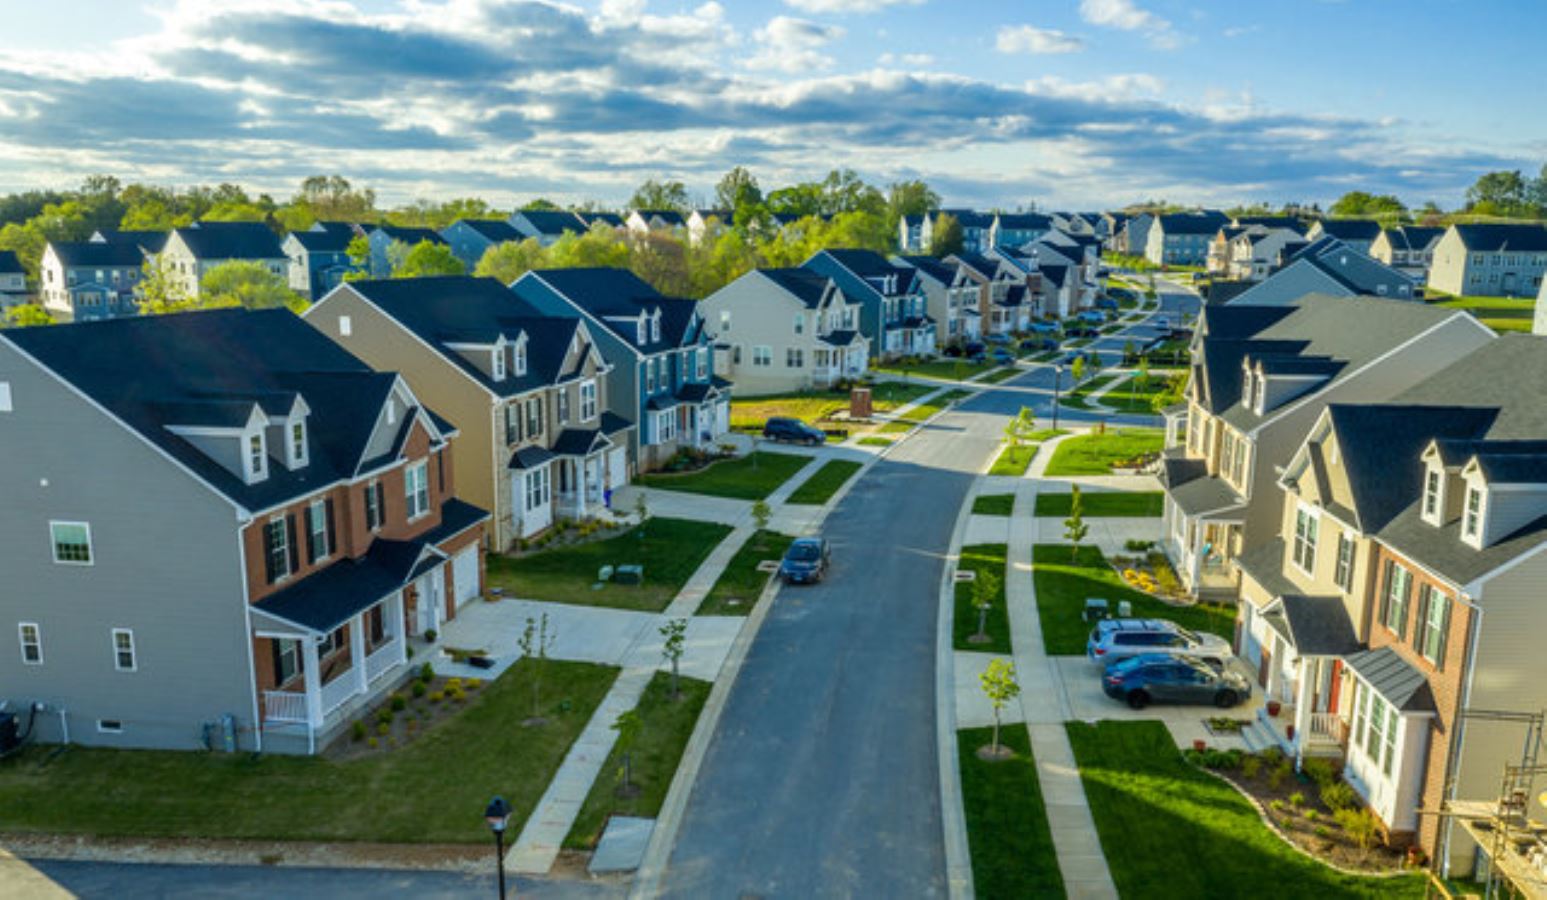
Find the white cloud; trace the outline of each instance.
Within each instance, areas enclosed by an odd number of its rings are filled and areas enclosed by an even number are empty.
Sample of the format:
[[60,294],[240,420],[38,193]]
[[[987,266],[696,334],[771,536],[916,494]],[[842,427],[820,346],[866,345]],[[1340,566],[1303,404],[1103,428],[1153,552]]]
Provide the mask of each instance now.
[[912,68],[921,68],[933,66],[937,60],[933,55],[925,53],[912,53],[896,54],[889,51],[878,56],[878,63],[883,66],[891,66],[900,65]]
[[[1069,81],[1057,76],[1046,76],[1026,82],[1028,92],[1044,96],[1082,100],[1088,102],[1117,103],[1158,96],[1164,89],[1164,82],[1152,75],[1141,73],[1111,75],[1094,81]],[[1105,126],[1099,124],[1097,130],[1103,130]]]
[[754,38],[760,45],[760,49],[742,63],[752,69],[775,70],[793,74],[824,70],[831,67],[835,60],[820,51],[821,47],[842,36],[844,30],[840,27],[784,16],[776,16],[754,34]]
[[926,0],[784,0],[788,5],[806,12],[827,14],[838,13],[868,13],[895,6],[911,6],[922,5]]
[[1080,14],[1083,19],[1093,25],[1127,31],[1142,32],[1153,46],[1162,49],[1174,49],[1184,42],[1184,37],[1174,29],[1170,21],[1138,6],[1133,0],[1080,0]]
[[1043,29],[1028,25],[1002,26],[996,35],[996,48],[999,52],[1009,54],[1026,53],[1039,55],[1071,53],[1084,49],[1083,39],[1056,29]]

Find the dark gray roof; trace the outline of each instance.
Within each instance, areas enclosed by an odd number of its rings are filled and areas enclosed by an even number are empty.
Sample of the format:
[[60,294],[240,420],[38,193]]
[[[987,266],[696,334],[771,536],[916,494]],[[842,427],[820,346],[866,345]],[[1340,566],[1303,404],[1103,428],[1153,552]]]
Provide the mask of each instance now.
[[427,242],[438,245],[447,243],[443,237],[433,229],[414,226],[404,226],[382,225],[375,228],[372,233],[380,232],[388,238],[412,246],[423,242]]
[[1547,383],[1547,338],[1525,334],[1506,334],[1484,345],[1392,398],[1391,402],[1440,406],[1481,406],[1497,409],[1497,415],[1485,436],[1494,440],[1547,439],[1547,403],[1542,403],[1542,386]]
[[1165,214],[1157,217],[1155,224],[1168,234],[1214,235],[1224,223],[1217,217],[1191,214]]
[[1487,223],[1483,224],[1460,224],[1452,226],[1465,247],[1471,251],[1494,252],[1547,252],[1547,227],[1536,224]]
[[1169,449],[1162,454],[1160,478],[1162,484],[1170,488],[1175,488],[1207,475],[1207,465],[1205,460],[1183,455],[1181,447]]
[[152,254],[161,252],[171,232],[163,230],[134,230],[100,229],[92,236],[94,240],[100,238],[103,243],[127,244],[138,247],[143,253]]
[[1052,226],[1052,219],[1048,216],[1036,213],[1001,213],[996,217],[1001,230],[1049,230]]
[[1529,522],[1515,531],[1481,550],[1476,550],[1461,540],[1459,517],[1437,527],[1423,521],[1416,500],[1377,533],[1379,540],[1404,556],[1421,562],[1426,568],[1435,572],[1459,586],[1464,586],[1547,541],[1547,515]]
[[935,257],[924,255],[906,255],[898,257],[902,261],[918,269],[940,283],[948,285],[954,280],[955,270],[949,265]]
[[1247,502],[1222,479],[1214,476],[1205,476],[1192,479],[1168,491],[1170,497],[1187,516],[1221,513],[1244,509]]
[[677,210],[647,209],[637,209],[636,211],[646,220],[658,218],[669,226],[682,226],[686,224],[683,214]]
[[1354,628],[1341,599],[1335,596],[1309,596],[1290,593],[1280,596],[1281,609],[1292,642],[1298,653],[1319,656],[1340,656],[1358,651],[1361,646],[1355,634]]
[[802,302],[808,308],[815,309],[819,304],[830,280],[827,276],[799,267],[758,269],[757,271]]
[[1276,537],[1268,541],[1248,549],[1235,558],[1236,565],[1244,572],[1249,575],[1274,598],[1294,593],[1299,589],[1283,574],[1285,555],[1285,545],[1282,538]]
[[130,243],[83,242],[54,242],[49,245],[65,267],[140,268],[145,261],[144,254],[139,247]]
[[858,332],[854,330],[837,330],[828,333],[820,338],[823,342],[836,347],[846,347],[853,343],[858,336]]
[[[684,346],[697,340],[702,327],[701,320],[694,326],[697,301],[664,296],[628,269],[596,267],[584,268],[532,270],[510,286],[519,295],[535,288],[534,279],[596,318],[623,341],[646,354]],[[661,310],[660,341],[639,342],[635,327],[622,325],[616,318],[637,318],[641,311]]]
[[547,463],[555,458],[555,454],[542,446],[530,445],[518,449],[512,454],[508,465],[509,469],[531,469]]
[[1380,222],[1374,220],[1352,219],[1327,219],[1320,222],[1322,233],[1342,240],[1373,241],[1381,232]]
[[0,274],[16,274],[24,271],[14,251],[4,250],[0,252]]
[[620,227],[625,223],[622,216],[616,213],[608,212],[584,211],[578,211],[573,214],[588,228],[598,223],[605,224],[615,228]]
[[942,214],[949,215],[956,219],[964,229],[969,228],[988,229],[993,224],[994,214],[975,211],[970,209],[958,208],[936,210],[932,215],[936,218]]
[[489,241],[496,243],[507,242],[518,242],[525,237],[508,220],[502,219],[491,220],[475,219],[461,219],[451,225],[460,224],[472,230]]
[[200,222],[190,227],[177,229],[174,233],[180,236],[197,259],[283,259],[285,255],[276,234],[265,224],[258,222]]
[[948,256],[946,260],[955,260],[960,265],[964,266],[980,275],[986,279],[993,279],[999,268],[999,262],[979,254],[966,251]]
[[1386,230],[1387,239],[1395,249],[1423,251],[1442,237],[1447,229],[1440,227],[1430,227],[1406,225]]
[[1405,660],[1391,646],[1347,654],[1345,664],[1352,669],[1384,698],[1401,712],[1433,712],[1435,708],[1434,699],[1425,675]]
[[1298,218],[1293,216],[1243,216],[1236,219],[1238,226],[1246,226],[1257,225],[1272,229],[1288,229],[1304,235],[1308,227]]
[[296,231],[290,233],[289,238],[293,240],[309,253],[340,253],[346,251],[354,236],[351,232],[335,229],[319,231]]
[[560,235],[565,232],[579,232],[588,229],[588,223],[578,214],[562,210],[518,210],[515,214],[525,219],[540,235]]

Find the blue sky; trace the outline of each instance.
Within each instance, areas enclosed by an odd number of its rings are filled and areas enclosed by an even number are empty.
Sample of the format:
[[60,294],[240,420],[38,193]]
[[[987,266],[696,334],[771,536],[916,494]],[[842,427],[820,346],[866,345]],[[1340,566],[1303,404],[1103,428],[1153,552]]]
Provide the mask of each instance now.
[[45,3],[11,1],[0,37],[0,190],[69,185],[94,170],[170,184],[234,181],[286,197],[305,174],[335,171],[375,188],[389,202],[473,192],[505,205],[536,196],[621,203],[644,177],[679,178],[705,198],[724,169],[743,163],[769,187],[848,164],[872,181],[925,177],[953,204],[1092,208],[1150,198],[1199,203],[1327,201],[1354,187],[1398,194],[1410,203],[1454,204],[1477,174],[1496,167],[1536,171],[1547,158],[1547,120],[1541,115],[1547,4],[1517,0],[1234,0],[1040,0],[1016,3],[957,0],[592,0],[564,4],[517,0],[79,0]]

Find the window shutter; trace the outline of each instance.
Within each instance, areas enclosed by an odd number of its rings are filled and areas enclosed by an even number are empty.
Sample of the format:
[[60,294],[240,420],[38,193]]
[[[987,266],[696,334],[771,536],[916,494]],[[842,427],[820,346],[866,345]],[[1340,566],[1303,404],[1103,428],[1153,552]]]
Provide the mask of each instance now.
[[374,486],[376,493],[377,523],[378,527],[384,525],[387,520],[386,497],[383,483],[379,481]]
[[280,687],[284,682],[283,662],[280,639],[270,638],[269,642],[271,650],[274,688]]
[[273,535],[269,526],[265,523],[261,528],[263,543],[264,562],[267,584],[273,584],[277,578],[277,574],[274,563],[274,556]]
[[1433,592],[1426,587],[1420,587],[1419,592],[1418,607],[1414,630],[1414,640],[1421,654],[1427,640],[1427,631],[1429,627],[1429,609],[1434,600]]
[[297,543],[296,516],[292,513],[286,516],[286,524],[288,539],[288,559],[291,573],[297,572],[299,568],[299,555]]
[[437,490],[439,494],[444,495],[445,491],[444,455],[444,451],[440,451],[435,454],[437,465]]
[[1389,626],[1393,572],[1393,563],[1388,560],[1384,566],[1379,617],[1381,623]]
[[1443,671],[1453,604],[1448,597],[1441,595],[1438,600],[1444,604],[1440,625],[1440,634],[1435,663],[1436,669]]
[[315,564],[317,556],[316,551],[312,538],[316,525],[313,514],[312,508],[309,504],[303,512],[304,522],[304,534],[306,538],[306,555],[308,564]]
[[337,549],[334,510],[334,499],[328,498],[325,502],[327,552],[331,554]]

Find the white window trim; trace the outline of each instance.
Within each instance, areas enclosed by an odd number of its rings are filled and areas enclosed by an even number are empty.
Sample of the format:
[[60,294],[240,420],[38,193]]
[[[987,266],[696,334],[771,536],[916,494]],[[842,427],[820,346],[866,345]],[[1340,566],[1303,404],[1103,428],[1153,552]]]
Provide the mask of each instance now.
[[[132,629],[124,628],[112,628],[110,638],[110,643],[113,655],[113,662],[115,671],[122,672],[137,672],[137,650]],[[131,665],[127,668],[121,665],[118,639],[119,635],[126,635],[129,640],[128,651]]]
[[329,538],[327,524],[327,504],[325,499],[315,499],[308,504],[309,519],[311,526],[308,530],[307,538],[308,552],[311,552],[314,539],[320,536],[324,552],[315,555],[315,561],[319,562],[332,557],[333,550]]
[[[262,430],[244,432],[241,448],[242,460],[244,472],[249,483],[264,480],[267,475],[267,461],[268,449],[266,443],[266,438]],[[253,441],[257,441],[257,448],[253,447]],[[256,461],[254,458],[256,449]]]
[[96,722],[96,729],[98,733],[111,734],[119,734],[123,733],[122,720],[114,720],[98,719]]
[[492,379],[497,382],[504,380],[506,375],[506,361],[504,344],[502,343],[494,348],[491,354],[491,365]]
[[[81,521],[55,520],[49,520],[50,551],[54,563],[59,565],[92,567],[95,563],[95,554],[90,523]],[[85,528],[88,560],[64,560],[59,558],[58,551],[58,542],[54,534],[54,526],[79,526]]]
[[[1296,506],[1296,527],[1291,534],[1291,561],[1295,568],[1308,577],[1314,578],[1314,568],[1319,548],[1320,526],[1320,511],[1314,507],[1302,503]],[[1310,536],[1309,545],[1310,567],[1303,566],[1300,559],[1298,524],[1298,518],[1303,512],[1314,524],[1314,534]]]
[[596,381],[592,379],[580,384],[579,388],[580,410],[580,420],[584,422],[594,421],[598,415],[598,394]]
[[[405,502],[409,512],[407,521],[415,521],[429,514],[430,510],[429,486],[427,464],[427,460],[421,460],[410,464],[405,469]],[[416,504],[419,491],[410,489],[414,480],[411,475],[416,472],[422,473],[422,483],[424,490],[424,508],[415,512],[413,508]]]
[[[33,666],[40,666],[44,664],[44,657],[40,626],[34,622],[19,622],[18,627],[18,636],[22,665]],[[37,652],[37,660],[31,660],[27,659],[27,649],[29,645],[35,647]],[[33,631],[34,640],[30,642],[26,639],[26,631],[29,627]]]

